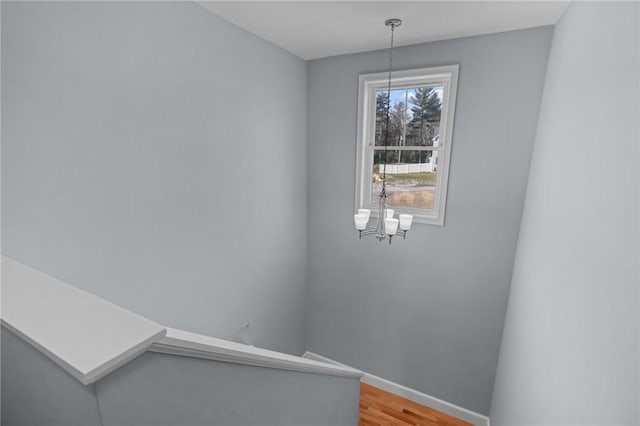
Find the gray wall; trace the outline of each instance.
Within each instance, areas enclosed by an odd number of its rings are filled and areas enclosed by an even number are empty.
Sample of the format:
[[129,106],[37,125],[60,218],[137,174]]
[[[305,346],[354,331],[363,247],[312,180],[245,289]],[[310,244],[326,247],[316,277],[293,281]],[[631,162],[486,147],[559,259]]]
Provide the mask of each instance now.
[[2,327],[0,328],[2,361],[1,369],[2,405],[1,422],[2,426],[104,426],[101,422],[96,393],[93,385],[85,386],[59,367],[52,361],[14,334]]
[[166,325],[222,337],[231,337],[245,321],[251,321],[256,345],[299,354],[304,350],[304,304],[306,265],[306,62],[224,21],[193,2],[2,2],[2,202],[3,254]]
[[[407,239],[382,244],[373,239],[359,241],[353,224],[358,74],[384,70],[389,58],[385,50],[310,61],[308,68],[308,103],[309,285],[307,327],[307,349],[484,414],[488,414],[527,177],[552,28],[541,28],[403,47],[394,52],[394,64],[397,69],[460,64],[459,82],[445,226],[415,224]],[[402,39],[402,27],[396,34]]]
[[491,412],[491,425],[638,425],[638,221],[639,59],[638,3],[573,2],[555,29],[548,68],[517,253]]
[[146,353],[92,385],[84,386],[61,369],[42,354],[10,332],[2,328],[2,348],[3,426],[148,426],[232,426],[357,426],[358,419],[359,379],[279,370],[152,353]]
[[162,354],[147,353],[95,384],[105,426],[131,426],[135,425],[164,426],[182,425],[187,426],[213,425],[228,426],[352,426],[358,425],[359,379],[296,372],[210,361]]

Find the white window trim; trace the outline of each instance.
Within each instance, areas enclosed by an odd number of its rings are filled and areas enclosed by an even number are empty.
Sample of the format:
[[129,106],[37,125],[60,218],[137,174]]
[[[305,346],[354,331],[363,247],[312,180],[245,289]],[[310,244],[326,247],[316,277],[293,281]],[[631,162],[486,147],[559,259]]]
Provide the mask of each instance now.
[[[440,129],[439,164],[433,210],[429,214],[423,210],[393,207],[397,211],[414,215],[414,222],[440,225],[444,225],[448,178],[458,78],[459,65],[446,66],[396,71],[392,73],[392,90],[420,86],[444,86],[443,95],[443,106],[440,122],[444,124]],[[355,209],[362,208],[372,208],[372,215],[378,211],[371,206],[371,184],[369,175],[373,167],[373,152],[375,148],[375,118],[376,98],[376,91],[388,89],[388,72],[368,74],[360,74],[359,79],[356,170],[356,186]]]

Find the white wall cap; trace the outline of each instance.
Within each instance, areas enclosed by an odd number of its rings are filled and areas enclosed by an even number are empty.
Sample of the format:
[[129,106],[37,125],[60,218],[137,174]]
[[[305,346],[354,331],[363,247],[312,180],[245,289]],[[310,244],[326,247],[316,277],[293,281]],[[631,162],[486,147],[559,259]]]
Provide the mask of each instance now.
[[8,258],[2,257],[2,325],[43,353],[84,384],[92,383],[145,351],[152,343],[165,335],[166,329],[162,326],[95,296]]

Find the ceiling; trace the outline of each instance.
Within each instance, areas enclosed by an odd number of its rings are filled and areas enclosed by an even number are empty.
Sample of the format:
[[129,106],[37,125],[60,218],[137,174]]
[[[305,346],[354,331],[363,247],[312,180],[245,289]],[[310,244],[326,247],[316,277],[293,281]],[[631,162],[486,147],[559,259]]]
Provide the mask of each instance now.
[[386,19],[392,17],[402,18],[403,24],[396,32],[396,45],[399,46],[552,24],[556,23],[568,5],[570,1],[457,1],[453,0],[439,1],[235,1],[199,1],[204,7],[225,19],[281,47],[306,60],[324,57],[385,48],[389,46],[389,30],[383,25]]

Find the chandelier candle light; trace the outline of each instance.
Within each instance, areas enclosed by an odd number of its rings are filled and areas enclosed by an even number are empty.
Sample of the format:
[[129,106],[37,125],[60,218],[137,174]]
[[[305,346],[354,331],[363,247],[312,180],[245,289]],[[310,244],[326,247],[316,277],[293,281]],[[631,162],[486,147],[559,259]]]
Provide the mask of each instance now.
[[354,215],[355,227],[359,232],[359,237],[373,235],[380,241],[388,240],[390,245],[393,236],[401,236],[405,239],[408,231],[411,227],[413,216],[408,214],[399,214],[398,218],[394,218],[394,210],[387,207],[386,179],[387,151],[389,136],[390,104],[391,81],[392,65],[393,38],[395,28],[401,26],[402,20],[395,18],[385,20],[385,25],[391,27],[391,40],[389,52],[389,62],[388,85],[386,104],[386,118],[384,149],[382,168],[382,188],[379,197],[377,222],[375,227],[367,227],[371,212],[369,209],[358,209],[358,213]]

